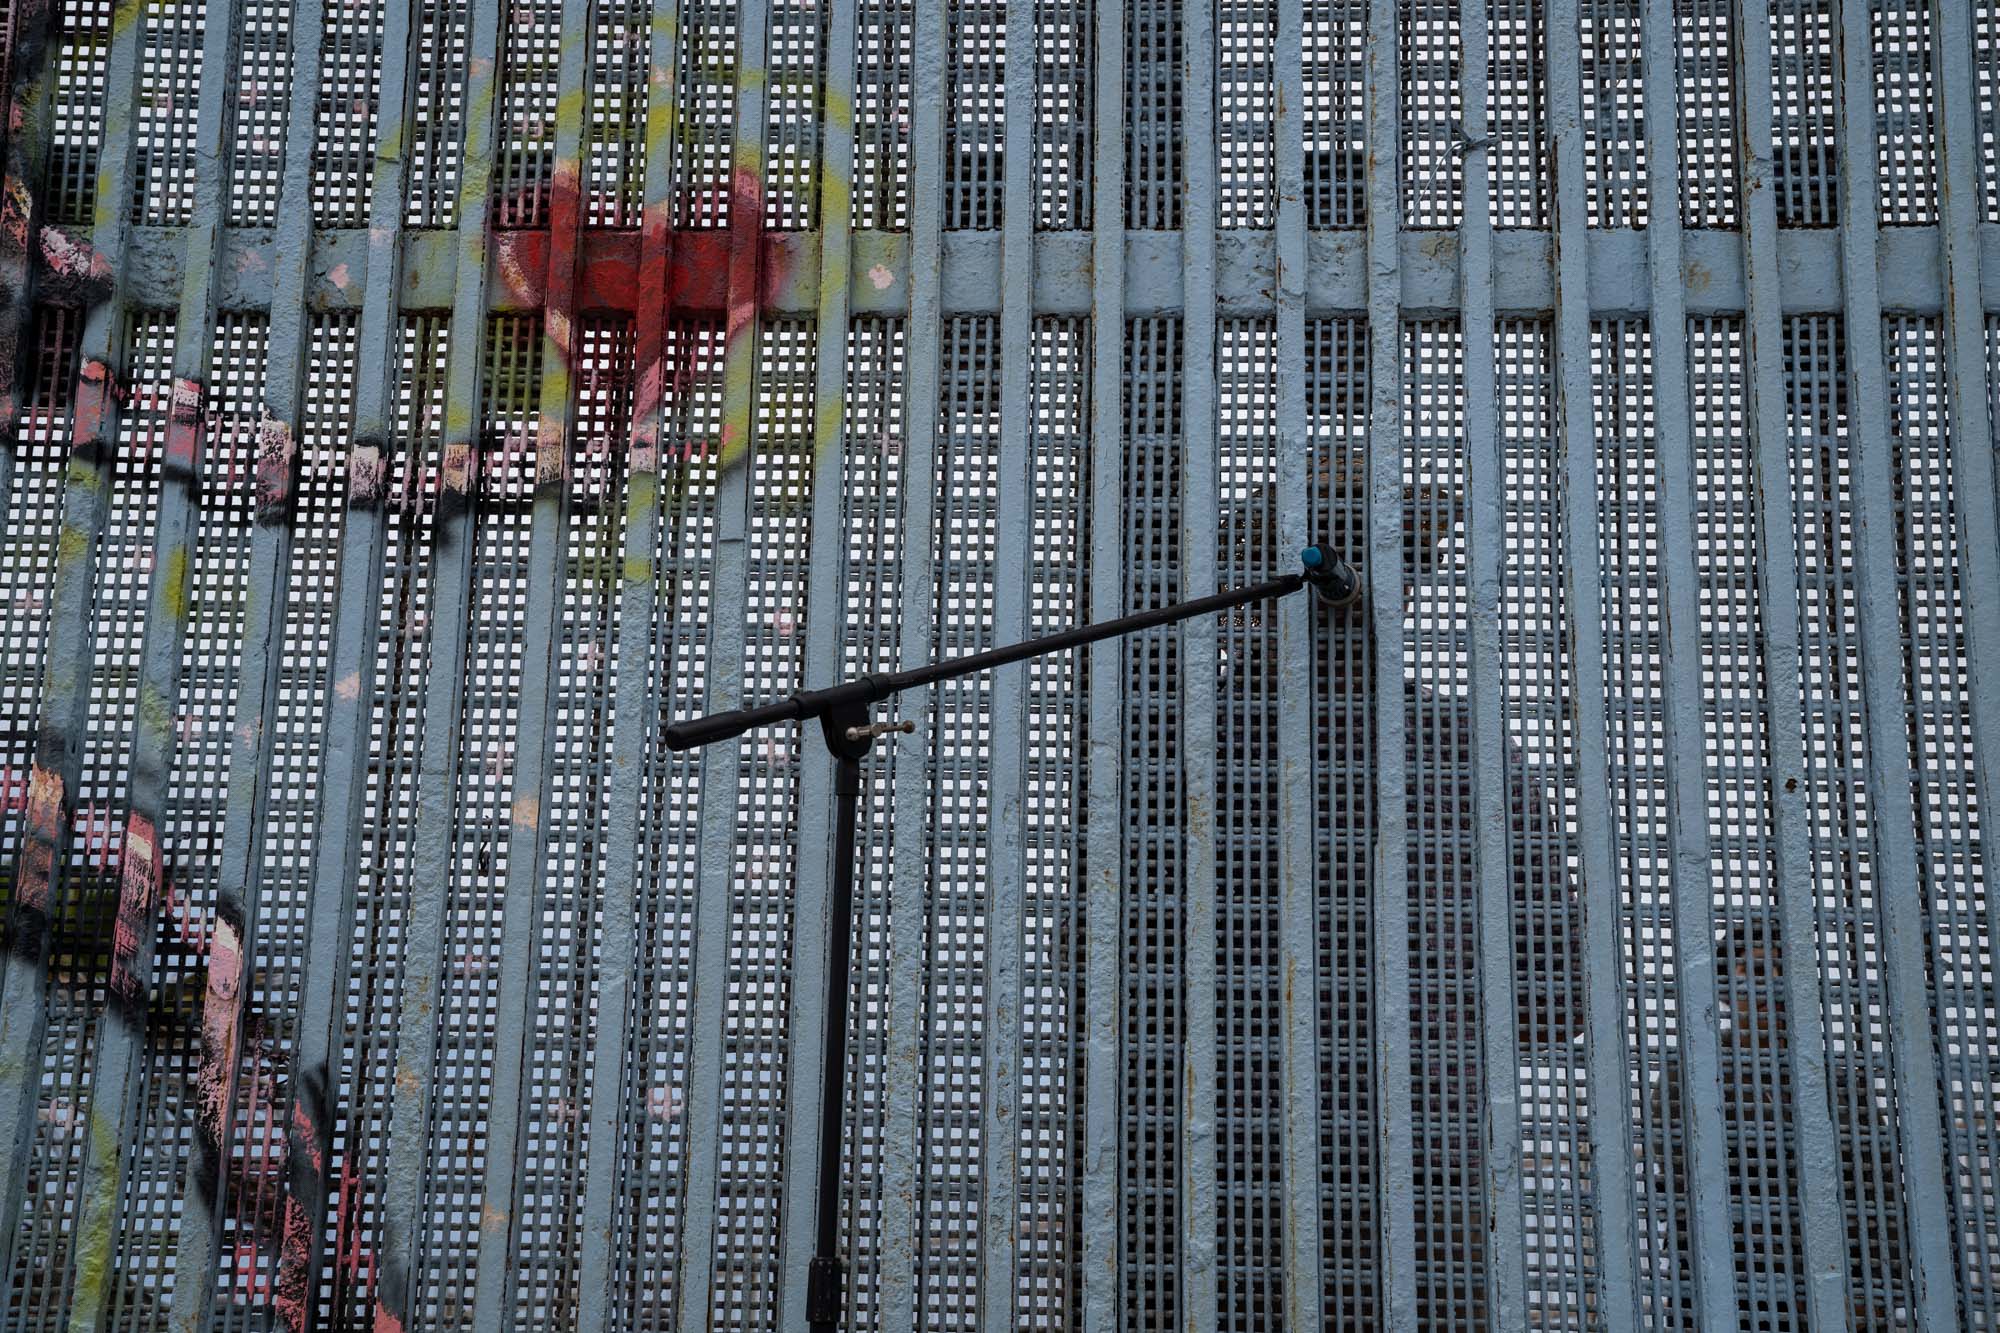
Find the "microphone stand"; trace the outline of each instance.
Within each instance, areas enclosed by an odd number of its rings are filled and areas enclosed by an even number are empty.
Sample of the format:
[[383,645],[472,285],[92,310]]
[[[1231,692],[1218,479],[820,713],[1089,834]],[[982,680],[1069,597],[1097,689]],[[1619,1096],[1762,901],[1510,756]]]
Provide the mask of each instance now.
[[1322,545],[1302,550],[1300,571],[1271,580],[1099,623],[1081,625],[1042,637],[901,672],[868,675],[827,689],[797,693],[771,704],[710,715],[665,728],[666,747],[677,752],[732,739],[756,728],[789,721],[818,720],[825,743],[836,760],[834,870],[829,916],[831,940],[827,979],[815,1252],[808,1271],[807,1320],[814,1333],[830,1333],[839,1326],[844,1308],[845,1264],[837,1254],[851,930],[861,760],[879,735],[914,732],[914,721],[870,722],[871,706],[902,692],[1037,657],[1290,594],[1308,586],[1330,607],[1348,607],[1359,601],[1363,587],[1357,572]]

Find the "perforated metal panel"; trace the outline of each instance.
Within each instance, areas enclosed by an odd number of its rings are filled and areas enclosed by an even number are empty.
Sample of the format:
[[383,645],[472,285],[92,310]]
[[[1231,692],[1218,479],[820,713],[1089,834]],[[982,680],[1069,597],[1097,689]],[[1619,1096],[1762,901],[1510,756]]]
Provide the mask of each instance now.
[[[2000,1329],[2000,1014],[1986,813],[2000,728],[2000,289],[2000,6],[1985,0],[620,0],[0,0],[5,182],[0,198],[0,1329],[776,1329],[802,1326],[821,1155],[838,1155],[850,1329]],[[666,749],[665,723],[1271,577],[1318,539],[1364,569],[1365,609],[1266,604],[910,693],[864,766],[855,919],[840,939],[829,917],[834,771],[816,735],[782,726],[694,755]],[[830,950],[850,952],[847,1068],[822,1068]],[[821,1141],[820,1086],[845,1079],[844,1141]]]

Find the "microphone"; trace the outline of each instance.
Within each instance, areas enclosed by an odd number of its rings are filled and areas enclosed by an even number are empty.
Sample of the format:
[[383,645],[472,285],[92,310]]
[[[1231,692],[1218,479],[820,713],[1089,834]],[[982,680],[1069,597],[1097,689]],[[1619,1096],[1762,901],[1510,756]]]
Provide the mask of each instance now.
[[1312,589],[1316,599],[1330,608],[1339,609],[1351,606],[1360,600],[1363,589],[1361,576],[1353,566],[1339,558],[1325,545],[1306,546],[1300,553],[1304,580]]

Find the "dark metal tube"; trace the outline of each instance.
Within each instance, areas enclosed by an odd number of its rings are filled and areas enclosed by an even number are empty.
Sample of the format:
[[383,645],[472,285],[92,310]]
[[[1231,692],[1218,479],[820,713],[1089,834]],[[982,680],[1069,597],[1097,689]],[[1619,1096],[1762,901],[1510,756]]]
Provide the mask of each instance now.
[[1086,624],[1000,648],[931,664],[903,672],[863,677],[830,689],[800,693],[758,708],[735,710],[677,723],[666,727],[663,738],[669,750],[680,751],[725,740],[761,726],[822,716],[837,706],[856,705],[864,708],[898,693],[1047,654],[1284,595],[1304,587],[1308,576],[1296,573],[1265,582],[1094,624]]
[[817,1333],[829,1333],[839,1326],[844,1312],[845,1264],[838,1251],[842,1167],[844,1163],[844,1107],[852,913],[860,775],[859,759],[849,753],[837,756],[832,886],[828,917],[829,926],[826,1021],[824,1032],[816,1218],[816,1250],[809,1275],[807,1310],[809,1326]]

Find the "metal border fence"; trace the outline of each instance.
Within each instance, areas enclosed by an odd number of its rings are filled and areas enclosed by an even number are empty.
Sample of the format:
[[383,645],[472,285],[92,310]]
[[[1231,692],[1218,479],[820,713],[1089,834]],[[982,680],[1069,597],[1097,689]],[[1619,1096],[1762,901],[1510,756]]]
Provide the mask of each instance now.
[[[848,1328],[2000,1329],[2000,1016],[1987,821],[2000,684],[2000,537],[1992,394],[1999,377],[2000,11],[1991,0],[326,0],[2,0],[5,169],[0,196],[0,1329],[750,1329],[802,1324],[820,1155],[842,1154]],[[1370,587],[1359,622],[1292,599],[937,686],[898,705],[919,727],[870,755],[853,936],[828,938],[833,766],[814,741],[774,728],[690,757],[660,743],[666,722],[1269,578],[1310,540],[1350,552]],[[826,966],[851,950],[847,1141],[819,1141]]]

